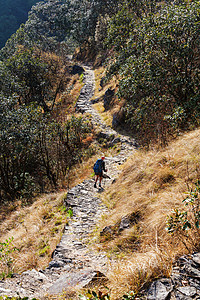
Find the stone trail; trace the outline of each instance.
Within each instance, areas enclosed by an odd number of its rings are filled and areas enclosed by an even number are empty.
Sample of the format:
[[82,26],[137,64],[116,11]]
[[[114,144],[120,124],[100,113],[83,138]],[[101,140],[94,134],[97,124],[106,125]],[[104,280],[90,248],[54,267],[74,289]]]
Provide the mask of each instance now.
[[[123,143],[122,144],[122,149],[120,150],[125,150],[125,148],[128,150],[132,150],[136,147],[136,143],[134,139],[133,139],[128,136],[122,135],[117,132],[110,127],[106,125],[103,121],[101,117],[98,113],[92,106],[90,101],[89,101],[92,97],[94,93],[94,72],[89,67],[85,66],[84,65],[85,73],[84,82],[85,84],[81,91],[80,96],[76,104],[76,110],[82,113],[86,113],[92,116],[91,121],[94,127],[98,128],[98,129],[101,133],[102,137],[108,138],[113,137],[112,141],[110,142],[113,144],[119,142]],[[124,157],[124,153],[120,156]]]
[[76,186],[69,191],[65,202],[66,206],[73,210],[73,216],[65,227],[62,237],[53,254],[52,259],[47,268],[39,271],[31,270],[15,276],[11,279],[0,281],[0,295],[15,296],[45,299],[47,294],[57,295],[63,291],[68,291],[74,287],[81,287],[85,286],[92,281],[98,278],[105,280],[104,275],[107,271],[111,263],[105,253],[95,251],[91,245],[93,241],[91,235],[102,215],[107,213],[107,209],[101,201],[100,195],[106,186],[110,185],[119,173],[119,165],[123,164],[126,160],[135,150],[135,141],[127,136],[120,135],[114,130],[104,124],[100,116],[93,108],[89,100],[90,100],[94,92],[94,72],[88,67],[84,67],[85,71],[84,82],[85,83],[81,91],[80,96],[76,105],[76,109],[81,112],[90,114],[93,126],[98,128],[104,138],[109,140],[111,145],[118,143],[121,147],[120,153],[114,157],[106,157],[105,162],[112,179],[104,179],[101,189],[94,189],[94,179],[89,179]]

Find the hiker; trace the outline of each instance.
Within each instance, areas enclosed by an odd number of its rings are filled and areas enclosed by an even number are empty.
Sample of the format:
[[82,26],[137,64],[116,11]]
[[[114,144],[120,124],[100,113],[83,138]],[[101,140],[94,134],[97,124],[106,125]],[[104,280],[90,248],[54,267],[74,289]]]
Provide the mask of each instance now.
[[103,155],[100,160],[99,158],[94,165],[93,170],[94,168],[95,176],[96,176],[95,181],[94,187],[96,188],[97,186],[97,182],[99,178],[99,187],[101,187],[101,183],[103,175],[103,171],[107,172],[107,169],[105,169],[105,164],[104,160],[105,158]]

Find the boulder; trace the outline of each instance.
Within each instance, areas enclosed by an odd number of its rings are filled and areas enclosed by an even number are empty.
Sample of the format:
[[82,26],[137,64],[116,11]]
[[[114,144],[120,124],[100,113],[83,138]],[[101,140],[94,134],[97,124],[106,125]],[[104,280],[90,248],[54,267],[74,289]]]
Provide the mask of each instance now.
[[90,284],[95,283],[102,283],[108,280],[106,276],[102,273],[99,271],[90,270],[86,270],[81,272],[73,273],[66,274],[62,276],[49,288],[48,293],[52,295],[59,294],[70,291],[75,287],[79,289],[88,287]]
[[70,73],[73,75],[77,74],[80,75],[83,73],[84,73],[84,68],[78,65],[73,65],[70,69]]
[[113,115],[112,126],[113,128],[117,128],[119,126],[123,124],[125,124],[125,112],[124,108],[121,108],[119,111],[114,113]]
[[176,289],[184,295],[187,296],[192,297],[196,295],[197,291],[195,287],[187,286],[181,286],[183,287],[179,287]]
[[114,96],[114,90],[113,90],[109,88],[108,88],[106,92],[105,91],[104,100],[104,106],[105,110],[108,110],[110,107],[111,102]]

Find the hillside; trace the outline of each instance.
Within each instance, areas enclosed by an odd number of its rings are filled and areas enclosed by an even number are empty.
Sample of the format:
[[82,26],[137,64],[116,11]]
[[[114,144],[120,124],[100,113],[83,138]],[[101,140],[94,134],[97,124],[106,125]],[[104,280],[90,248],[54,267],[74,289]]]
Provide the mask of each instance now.
[[[113,281],[111,286],[116,288],[115,295],[120,294],[126,286],[131,290],[136,291],[139,287],[153,278],[160,277],[167,277],[171,274],[172,264],[180,256],[187,253],[192,253],[199,249],[199,231],[192,222],[191,210],[197,208],[199,204],[199,185],[197,185],[197,200],[192,204],[195,206],[187,207],[182,201],[188,197],[192,197],[192,193],[195,189],[195,184],[199,179],[199,147],[200,129],[185,134],[169,144],[166,148],[159,151],[155,149],[147,151],[137,150],[128,160],[121,169],[119,177],[113,185],[107,190],[103,196],[104,200],[110,208],[110,213],[105,218],[100,227],[100,231],[106,226],[110,226],[110,230],[107,236],[100,238],[99,249],[108,251],[111,255],[115,255],[119,257],[119,261],[115,268],[109,274]],[[117,230],[121,219],[125,216],[133,216],[133,223],[132,227],[119,234]],[[189,229],[184,232],[184,225],[187,219],[175,219],[175,211],[177,208],[181,212],[188,212],[188,219],[192,225],[192,229]],[[166,230],[170,223],[168,218],[174,215],[174,222],[178,225],[173,234]]]
[[[200,287],[199,208],[200,174],[199,166],[200,82],[199,77],[200,63],[200,1],[175,1],[83,0],[47,0],[36,4],[29,12],[28,19],[11,37],[0,51],[0,280],[0,297],[20,300],[24,297],[45,299],[132,299],[151,300],[198,299]],[[103,156],[108,170],[101,187],[95,187],[92,168],[96,159]],[[8,1],[5,9],[10,7],[13,1]],[[16,10],[19,16],[24,12]]]

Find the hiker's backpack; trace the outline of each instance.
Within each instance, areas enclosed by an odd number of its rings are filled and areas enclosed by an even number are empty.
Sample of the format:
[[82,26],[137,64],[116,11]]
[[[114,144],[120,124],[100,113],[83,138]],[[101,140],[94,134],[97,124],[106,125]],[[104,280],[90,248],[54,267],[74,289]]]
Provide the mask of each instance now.
[[103,162],[102,159],[98,159],[95,163],[93,169],[95,173],[101,173],[102,171],[103,165],[102,167]]

